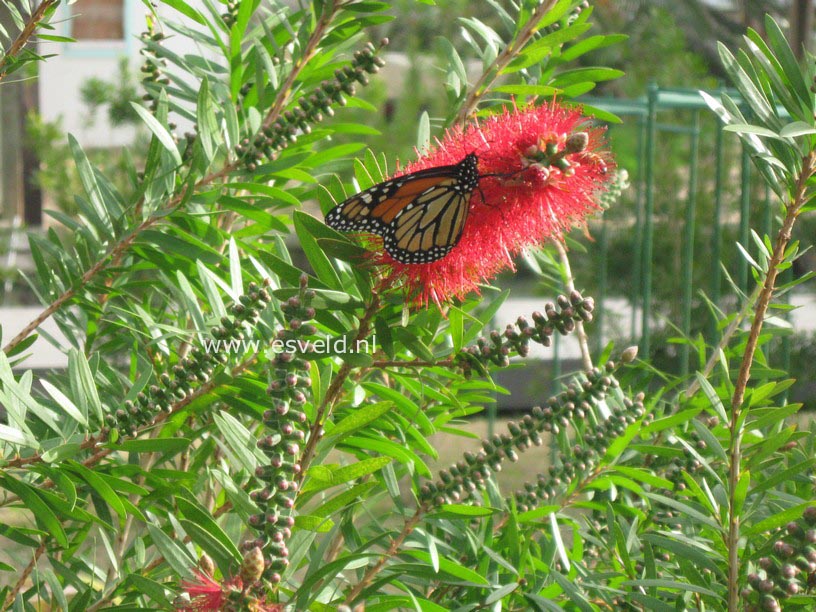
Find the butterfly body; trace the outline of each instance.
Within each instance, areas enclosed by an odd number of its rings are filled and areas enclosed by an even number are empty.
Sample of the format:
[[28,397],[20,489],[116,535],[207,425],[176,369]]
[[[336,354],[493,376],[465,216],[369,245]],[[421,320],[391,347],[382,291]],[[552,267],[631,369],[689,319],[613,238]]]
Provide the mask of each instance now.
[[396,261],[406,264],[430,263],[446,256],[459,243],[468,215],[471,195],[478,185],[479,178],[476,154],[470,153],[458,164],[425,169],[380,183],[340,203],[326,215],[325,224],[340,231],[371,233],[383,237],[383,247]]

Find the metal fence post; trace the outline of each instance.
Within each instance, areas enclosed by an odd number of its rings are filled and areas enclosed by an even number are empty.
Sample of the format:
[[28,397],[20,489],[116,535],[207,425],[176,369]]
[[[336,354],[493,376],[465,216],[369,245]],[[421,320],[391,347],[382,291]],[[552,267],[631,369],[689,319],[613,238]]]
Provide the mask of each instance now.
[[[695,110],[693,114],[689,162],[690,166],[689,175],[688,194],[685,219],[684,252],[681,262],[682,268],[683,295],[682,304],[682,330],[684,335],[689,337],[691,329],[691,319],[693,296],[693,275],[694,253],[695,219],[699,155],[700,111]],[[688,374],[690,348],[689,344],[685,343],[681,345],[681,374],[684,376]]]
[[647,131],[645,169],[646,180],[645,193],[645,213],[643,239],[642,278],[642,319],[641,340],[640,347],[643,358],[648,358],[650,347],[650,329],[651,307],[652,277],[653,236],[654,228],[654,189],[655,167],[655,144],[657,132],[657,123],[656,118],[659,89],[655,83],[651,83],[648,87]]

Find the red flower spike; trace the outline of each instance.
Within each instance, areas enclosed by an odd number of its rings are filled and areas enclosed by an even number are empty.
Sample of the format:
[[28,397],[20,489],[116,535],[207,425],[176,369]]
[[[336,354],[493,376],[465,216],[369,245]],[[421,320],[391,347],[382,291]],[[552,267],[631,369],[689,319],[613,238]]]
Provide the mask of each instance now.
[[398,262],[382,249],[371,254],[372,262],[389,267],[380,289],[402,283],[413,303],[424,306],[431,300],[438,305],[478,290],[478,284],[494,276],[503,269],[513,269],[513,258],[523,250],[549,239],[561,239],[563,232],[600,208],[596,201],[597,194],[606,189],[612,164],[606,153],[601,151],[603,128],[587,128],[587,118],[577,110],[565,108],[554,102],[541,106],[507,110],[469,126],[451,128],[431,151],[399,172],[395,177],[433,167],[459,164],[468,153],[475,153],[478,159],[479,184],[472,194],[469,215],[459,242],[447,256],[429,263],[413,264]]
[[182,581],[182,587],[184,591],[189,597],[189,603],[178,605],[176,609],[185,611],[190,610],[206,612],[221,610],[226,601],[226,597],[227,593],[230,588],[227,584],[223,586],[211,577],[200,571],[194,570],[195,581]]
[[221,583],[201,571],[194,570],[195,579],[191,581],[182,581],[182,589],[189,599],[178,597],[175,604],[175,609],[180,612],[283,612],[284,604],[270,604],[247,593],[240,577],[235,577]]

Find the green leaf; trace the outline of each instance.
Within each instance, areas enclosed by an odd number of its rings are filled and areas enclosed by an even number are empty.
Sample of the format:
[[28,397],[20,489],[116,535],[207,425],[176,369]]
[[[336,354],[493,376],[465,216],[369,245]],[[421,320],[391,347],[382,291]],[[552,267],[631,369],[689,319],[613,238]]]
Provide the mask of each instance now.
[[23,431],[13,427],[0,423],[0,441],[4,441],[18,446],[22,446],[34,449],[36,450],[40,448],[39,442],[36,439],[30,432]]
[[168,564],[179,578],[192,578],[192,568],[196,566],[196,560],[191,557],[188,551],[175,540],[171,538],[155,525],[162,524],[158,521],[147,521],[146,526],[153,543]]
[[472,506],[461,504],[443,504],[435,509],[429,516],[431,518],[445,518],[461,520],[462,519],[471,519],[474,517],[479,517],[488,516],[497,513],[495,509],[478,506]]
[[310,515],[299,515],[295,517],[295,527],[317,533],[329,533],[334,527],[335,523],[329,518]]
[[545,35],[527,46],[502,70],[502,74],[512,73],[529,67],[542,61],[553,53],[553,50],[565,42],[577,38],[591,28],[591,23],[576,23]]
[[162,0],[162,3],[167,5],[194,21],[202,25],[206,26],[208,22],[202,14],[183,0]]
[[[708,569],[716,574],[723,575],[723,568],[717,564],[723,559],[720,554],[705,544],[702,539],[692,538],[675,533],[668,534],[646,533],[641,536],[641,539],[667,551],[677,554],[678,558],[687,559],[704,568]],[[683,541],[684,537],[689,541]]]
[[426,151],[430,145],[430,119],[427,111],[423,111],[420,117],[419,121],[416,147],[418,152],[422,153]]
[[404,416],[411,422],[416,422],[424,435],[432,435],[436,430],[432,423],[422,410],[421,407],[400,391],[375,382],[363,383],[365,389],[385,400],[390,400],[400,413]]
[[53,42],[72,43],[77,41],[74,38],[65,36],[53,35],[45,34],[40,32],[36,34],[37,39],[44,40]]
[[788,417],[796,413],[803,406],[798,403],[793,403],[780,407],[775,407],[767,411],[761,410],[755,410],[750,413],[754,416],[764,412],[762,416],[750,421],[745,424],[745,431],[762,431],[769,427],[781,422]]
[[808,85],[803,77],[803,72],[797,60],[788,43],[785,35],[777,23],[770,15],[766,14],[765,19],[766,33],[769,47],[772,49],[782,68],[787,81],[798,98],[803,108],[811,108],[813,96],[810,92]]
[[[242,557],[241,553],[232,540],[218,524],[212,514],[199,504],[191,492],[185,490],[183,495],[176,496],[176,502],[179,510],[187,519],[206,531],[210,537],[218,541],[220,545],[219,549],[225,556],[223,564],[219,564],[223,572],[227,572],[232,561],[240,565]],[[185,531],[190,532],[185,525]]]
[[86,415],[81,412],[72,401],[59,390],[46,380],[42,379],[40,383],[46,391],[63,410],[66,414],[79,423],[86,427],[88,426]]
[[63,610],[68,610],[69,608],[68,602],[65,593],[65,587],[61,583],[51,568],[39,569],[39,575],[44,576],[51,592],[52,600],[51,602],[54,609]]
[[[725,45],[718,43],[718,51],[723,65],[745,100],[758,117],[767,124],[774,124],[777,120],[776,114],[770,102],[761,88],[757,86]],[[734,123],[733,120],[726,123]]]
[[365,459],[349,465],[333,469],[332,480],[335,484],[345,483],[379,471],[393,460],[388,457],[374,457]]
[[[120,521],[124,521],[127,516],[127,512],[121,500],[116,492],[98,475],[84,466],[74,461],[67,461],[66,467],[76,474],[90,486],[111,508],[120,517]],[[140,517],[143,521],[145,517]]]
[[36,530],[28,529],[16,528],[6,524],[0,523],[0,536],[13,542],[29,548],[35,548],[39,545],[38,541],[28,536],[25,532],[36,534]]
[[751,475],[749,470],[744,470],[740,476],[737,484],[735,488],[734,499],[734,513],[738,515],[740,514],[751,482]]
[[392,409],[392,402],[378,402],[371,404],[366,404],[356,409],[327,432],[327,436],[331,441],[335,441],[341,437],[349,434],[363,428],[370,423],[378,419]]
[[257,448],[257,442],[250,432],[234,417],[225,411],[214,414],[213,418],[220,432],[223,434],[226,444],[247,472],[253,474],[259,463],[259,459],[256,454]]
[[335,237],[336,232],[328,236],[324,230],[325,226],[315,218],[300,211],[294,211],[293,216],[294,226],[305,254],[315,272],[316,276],[331,288],[341,291],[343,286],[329,259],[322,250],[316,239],[320,234],[324,237]]
[[815,505],[810,501],[805,503],[799,504],[788,508],[750,526],[744,526],[742,534],[749,538],[777,528],[787,524],[789,522],[801,518],[803,512],[807,507]]
[[73,397],[78,399],[82,413],[86,415],[94,413],[100,423],[103,419],[103,410],[90,366],[84,354],[79,350],[72,348],[69,352],[69,375]]
[[771,475],[765,475],[750,491],[749,495],[753,495],[773,488],[782,483],[794,480],[796,478],[808,473],[816,463],[816,457],[814,457],[798,463],[787,469],[782,470]]
[[181,167],[182,161],[178,149],[171,135],[167,130],[149,111],[139,104],[131,101],[131,105],[157,139],[160,144],[170,153],[175,164]]
[[622,34],[612,34],[610,35],[599,35],[588,37],[565,49],[560,53],[559,60],[562,62],[569,62],[593,50],[610,46],[625,41],[629,36]]
[[701,407],[689,409],[669,416],[658,419],[642,429],[642,433],[647,434],[653,434],[676,426],[689,421],[695,417],[702,411]]
[[347,238],[340,240],[325,238],[317,238],[318,245],[327,256],[335,258],[355,264],[359,264],[363,262],[368,250],[357,244],[352,242]]
[[694,519],[718,532],[721,530],[721,526],[710,517],[706,515],[689,505],[681,502],[675,499],[666,497],[658,494],[646,491],[644,495],[648,498],[675,509],[683,516],[688,519]]
[[580,107],[582,111],[586,116],[593,117],[601,121],[613,124],[617,124],[622,123],[622,120],[615,114],[600,108],[587,104],[581,104]]
[[261,511],[244,490],[238,487],[229,475],[218,469],[212,469],[211,473],[213,477],[223,488],[228,498],[236,508],[247,514],[256,514]]
[[467,87],[468,82],[466,69],[462,60],[458,52],[451,42],[443,37],[438,37],[437,39],[447,60],[448,82],[452,87],[457,96]]
[[586,599],[579,589],[575,585],[572,581],[556,570],[551,570],[551,575],[571,601],[577,605],[579,609],[585,612],[593,612],[594,608]]
[[630,586],[635,588],[648,587],[657,587],[703,594],[716,599],[722,601],[722,597],[716,592],[706,588],[684,582],[676,581],[665,579],[639,579],[635,580],[625,581],[620,584],[623,586]]
[[493,87],[492,90],[496,92],[507,93],[521,97],[532,96],[551,97],[560,92],[559,88],[550,85],[536,84],[510,84]]
[[311,514],[318,517],[328,517],[338,511],[355,502],[360,498],[365,498],[366,493],[372,488],[377,486],[377,482],[367,481],[340,493],[327,501],[317,508],[311,511]]
[[241,555],[230,541],[230,547],[226,546],[220,538],[215,537],[213,533],[206,528],[194,521],[186,519],[181,519],[180,522],[192,541],[199,546],[205,552],[210,555],[224,575],[228,575],[231,568],[240,565]]
[[138,574],[134,573],[129,573],[121,584],[126,586],[131,584],[141,593],[145,594],[161,608],[165,610],[168,602],[168,590],[160,583]]
[[804,135],[816,134],[816,127],[801,121],[795,121],[784,126],[779,132],[779,136],[786,138],[792,138]]
[[764,127],[748,124],[737,123],[724,126],[722,130],[733,132],[740,134],[752,134],[777,139],[780,137],[779,133]]
[[[439,559],[439,572],[448,574],[454,577],[476,585],[487,585],[488,582],[484,576],[458,563],[447,558],[443,557]],[[412,556],[430,565],[432,561],[429,553],[421,550],[405,550],[403,555]]]
[[393,335],[413,354],[420,359],[433,362],[435,358],[432,351],[427,346],[417,335],[414,331],[404,327],[394,327],[392,330]]
[[383,455],[389,456],[404,464],[413,463],[415,468],[420,475],[430,478],[431,473],[428,467],[414,451],[407,447],[396,443],[386,438],[382,438],[376,439],[359,436],[355,436],[344,439],[344,444],[357,448],[373,451]]
[[671,481],[660,477],[644,469],[631,467],[620,465],[615,465],[614,470],[636,481],[642,482],[656,488],[661,489],[672,490],[674,486]]
[[109,447],[119,451],[139,453],[159,453],[173,455],[186,449],[191,445],[191,440],[186,438],[153,438],[149,439],[136,439],[126,440],[120,443],[108,445]]
[[38,526],[45,532],[51,535],[61,547],[67,548],[69,544],[66,533],[59,520],[50,507],[37,493],[32,487],[5,474],[0,474],[0,485],[19,497],[23,504],[31,513]]
[[565,548],[562,538],[556,515],[554,512],[549,514],[550,532],[552,536],[552,540],[559,558],[564,567],[569,570],[571,566],[568,553]]
[[208,162],[213,160],[215,154],[215,150],[218,140],[218,125],[214,110],[213,102],[209,92],[209,82],[206,77],[201,81],[196,108],[197,122],[197,132],[205,155]]
[[561,72],[556,75],[550,83],[553,86],[562,88],[568,85],[585,82],[589,82],[593,83],[601,81],[612,80],[622,77],[625,73],[621,70],[599,67],[583,67]]

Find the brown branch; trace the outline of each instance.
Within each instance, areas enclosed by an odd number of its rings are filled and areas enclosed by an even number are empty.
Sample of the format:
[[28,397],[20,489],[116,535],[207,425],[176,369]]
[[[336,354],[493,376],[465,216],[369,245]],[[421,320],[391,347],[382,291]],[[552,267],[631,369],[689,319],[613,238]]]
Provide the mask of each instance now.
[[31,15],[24,27],[15,40],[0,60],[0,81],[8,75],[8,69],[9,59],[14,59],[24,47],[36,30],[49,8],[57,4],[58,0],[44,0],[35,10]]
[[264,128],[270,127],[279,116],[290,99],[292,88],[301,71],[314,55],[326,29],[340,7],[341,9],[344,3],[331,2],[331,7],[326,8],[316,24],[303,52],[293,65],[292,69],[280,89],[273,106],[267,115],[263,124]]
[[803,165],[797,180],[794,195],[786,207],[786,216],[778,233],[768,268],[757,303],[732,398],[729,430],[730,440],[728,452],[729,462],[729,497],[728,526],[725,542],[728,552],[728,612],[737,612],[740,606],[739,580],[741,567],[739,554],[740,516],[736,510],[737,502],[737,489],[741,474],[743,419],[741,418],[744,398],[760,334],[766,313],[774,293],[779,266],[783,263],[787,246],[791,239],[792,229],[801,210],[808,200],[808,182],[816,170],[816,151],[811,151],[803,160]]
[[452,123],[463,123],[475,109],[480,99],[506,66],[512,61],[518,52],[527,44],[534,34],[540,22],[550,11],[556,3],[556,0],[544,0],[533,12],[524,27],[517,35],[494,60],[491,64],[483,73],[470,91],[465,101],[454,119]]
[[35,567],[40,556],[45,552],[49,538],[46,536],[34,552],[32,559],[20,575],[12,590],[8,594],[3,605],[3,610],[9,609],[12,605],[18,594],[28,579]]
[[354,601],[382,570],[385,566],[386,562],[397,554],[406,538],[410,535],[423,516],[427,512],[428,508],[423,505],[418,508],[413,516],[405,522],[403,528],[397,537],[393,539],[387,550],[374,565],[368,569],[361,580],[354,586],[346,597],[345,601],[346,605],[351,605]]

